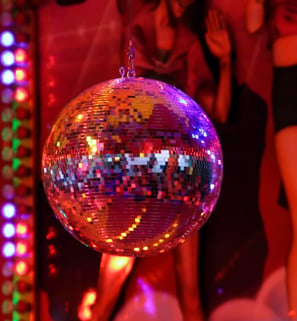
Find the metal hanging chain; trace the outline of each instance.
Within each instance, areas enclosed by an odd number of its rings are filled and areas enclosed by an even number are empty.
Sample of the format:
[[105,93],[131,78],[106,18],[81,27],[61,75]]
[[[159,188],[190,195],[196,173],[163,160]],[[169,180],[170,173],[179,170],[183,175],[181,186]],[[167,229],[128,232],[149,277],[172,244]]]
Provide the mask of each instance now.
[[135,77],[135,67],[134,62],[135,52],[132,41],[130,39],[129,43],[128,56],[128,66],[127,77],[132,78],[130,77]]
[[[133,0],[129,0],[130,13],[128,14],[130,15],[129,24],[130,30],[128,52],[128,65],[127,76],[128,78],[132,78],[136,76],[134,60],[135,56],[135,52],[133,44],[132,35],[132,24],[133,14],[132,10]],[[125,67],[121,66],[119,70],[119,71],[121,78],[124,78],[125,76]]]
[[132,32],[132,28],[133,10],[133,0],[130,0],[130,22],[129,20],[130,26],[130,35],[128,53],[128,67],[127,76],[128,78],[135,77],[135,64],[134,66],[135,51],[133,46],[133,42],[132,37],[133,37]]

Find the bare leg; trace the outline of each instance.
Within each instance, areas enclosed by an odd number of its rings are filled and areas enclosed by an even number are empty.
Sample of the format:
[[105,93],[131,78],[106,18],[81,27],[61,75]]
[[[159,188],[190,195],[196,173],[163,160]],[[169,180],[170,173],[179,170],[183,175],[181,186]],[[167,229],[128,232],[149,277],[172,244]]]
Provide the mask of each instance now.
[[292,320],[297,320],[297,246],[297,126],[292,126],[281,130],[277,133],[275,138],[276,144],[276,150],[281,174],[284,184],[288,201],[292,224],[292,240],[289,252],[287,266],[287,286],[289,302],[289,315]]
[[175,266],[176,270],[177,287],[178,297],[183,316],[185,321],[200,321],[204,320],[203,313],[200,300],[198,270],[198,256],[199,242],[198,233],[194,233],[185,243],[177,247],[174,251]]
[[124,283],[131,271],[134,263],[135,258],[129,257],[123,257],[106,254],[103,254],[100,266],[99,275],[97,286],[97,298],[92,310],[92,316],[91,321],[108,321],[112,313]]

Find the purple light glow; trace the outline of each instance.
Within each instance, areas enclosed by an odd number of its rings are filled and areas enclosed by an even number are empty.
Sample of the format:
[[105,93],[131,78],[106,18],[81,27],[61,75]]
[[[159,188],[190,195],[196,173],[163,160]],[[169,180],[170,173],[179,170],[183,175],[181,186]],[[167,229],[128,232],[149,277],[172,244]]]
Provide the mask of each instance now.
[[7,51],[3,51],[1,55],[1,61],[2,65],[6,66],[10,66],[14,64],[15,61],[13,52],[6,50]]
[[6,277],[12,276],[14,271],[14,266],[13,262],[9,261],[8,261],[4,263],[2,267],[2,274]]
[[138,284],[141,288],[146,297],[146,299],[144,304],[144,308],[146,313],[152,316],[155,316],[156,314],[156,305],[154,295],[154,291],[151,286],[150,286],[142,279],[140,277],[137,281]]
[[9,31],[6,31],[2,32],[0,36],[0,41],[1,43],[4,47],[8,47],[14,44],[14,40],[15,41],[13,33]]
[[15,206],[11,203],[7,203],[2,207],[1,212],[3,217],[8,219],[13,218],[16,214],[16,210]]
[[14,187],[12,185],[8,184],[7,184],[3,186],[2,193],[3,197],[7,199],[7,200],[11,200],[14,196]]
[[3,103],[11,103],[13,99],[14,95],[14,91],[12,89],[8,88],[7,88],[3,90],[1,94],[1,99]]
[[8,258],[14,256],[16,250],[15,247],[14,243],[10,242],[5,242],[2,247],[2,254],[3,256]]
[[9,85],[13,83],[15,79],[14,74],[12,70],[6,69],[7,70],[3,70],[3,72],[1,74],[1,82],[6,85]]
[[2,232],[3,236],[7,238],[11,238],[11,237],[15,236],[15,228],[14,224],[10,223],[5,223],[7,224],[4,224],[2,228]]
[[12,15],[8,12],[3,12],[1,15],[1,22],[2,26],[6,27],[12,25],[13,21]]

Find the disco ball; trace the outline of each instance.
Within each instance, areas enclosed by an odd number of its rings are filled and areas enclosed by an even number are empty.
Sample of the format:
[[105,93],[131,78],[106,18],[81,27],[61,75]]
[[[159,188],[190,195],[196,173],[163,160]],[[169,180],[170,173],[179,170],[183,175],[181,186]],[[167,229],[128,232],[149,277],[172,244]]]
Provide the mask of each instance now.
[[186,94],[174,87],[163,82],[139,77],[131,78],[123,77],[98,84],[84,91],[66,105],[56,120],[44,147],[42,159],[42,175],[45,191],[53,211],[62,224],[73,236],[86,245],[98,251],[117,255],[134,256],[146,256],[161,253],[172,248],[181,243],[193,232],[198,230],[208,220],[220,193],[223,171],[222,151],[218,137],[212,124],[205,112]]

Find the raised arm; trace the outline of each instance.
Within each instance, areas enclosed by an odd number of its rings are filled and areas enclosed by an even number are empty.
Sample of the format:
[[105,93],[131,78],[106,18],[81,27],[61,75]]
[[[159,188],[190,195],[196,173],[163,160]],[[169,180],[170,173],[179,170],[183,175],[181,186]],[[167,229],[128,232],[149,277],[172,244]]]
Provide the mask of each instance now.
[[231,100],[231,82],[232,78],[231,63],[231,42],[222,13],[217,10],[209,10],[206,22],[207,31],[205,37],[207,45],[211,53],[218,59],[219,65],[219,79],[217,88],[210,114],[214,121],[222,123],[227,121]]

